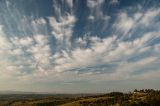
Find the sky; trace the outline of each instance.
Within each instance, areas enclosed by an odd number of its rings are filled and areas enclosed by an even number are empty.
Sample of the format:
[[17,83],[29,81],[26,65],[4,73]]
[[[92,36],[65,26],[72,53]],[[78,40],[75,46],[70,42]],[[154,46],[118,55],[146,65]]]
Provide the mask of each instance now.
[[0,0],[0,90],[28,91],[39,92],[66,93],[95,93],[115,91],[122,91],[126,92],[135,89],[151,88],[152,89],[160,89],[160,11],[160,0]]

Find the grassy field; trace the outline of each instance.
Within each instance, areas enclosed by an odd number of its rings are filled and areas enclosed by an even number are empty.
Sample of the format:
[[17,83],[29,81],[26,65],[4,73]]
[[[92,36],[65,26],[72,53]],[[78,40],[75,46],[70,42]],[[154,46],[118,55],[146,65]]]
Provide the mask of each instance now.
[[0,96],[0,106],[160,106],[160,91],[150,90],[141,90],[139,91],[135,90],[134,92],[126,93],[117,92],[113,92],[105,94],[93,95],[77,95],[79,94],[71,95],[52,95],[44,94],[46,95],[38,94],[33,94],[35,95],[27,94],[20,94],[8,95],[10,94]]

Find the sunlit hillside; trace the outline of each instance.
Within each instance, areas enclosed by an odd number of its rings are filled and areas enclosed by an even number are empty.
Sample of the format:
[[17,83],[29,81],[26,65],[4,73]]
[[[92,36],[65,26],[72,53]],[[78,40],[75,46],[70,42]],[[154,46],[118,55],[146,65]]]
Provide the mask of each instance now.
[[3,106],[159,106],[160,102],[160,91],[156,91],[151,89],[148,89],[144,90],[136,90],[133,92],[126,93],[118,92],[114,92],[103,94],[91,94],[87,96],[87,94],[82,96],[83,95],[78,94],[70,95],[72,94],[64,95],[66,94],[56,95],[44,95],[40,94],[30,95],[31,94],[25,95],[14,95],[14,97],[10,98],[12,95],[4,95],[0,96],[0,105]]

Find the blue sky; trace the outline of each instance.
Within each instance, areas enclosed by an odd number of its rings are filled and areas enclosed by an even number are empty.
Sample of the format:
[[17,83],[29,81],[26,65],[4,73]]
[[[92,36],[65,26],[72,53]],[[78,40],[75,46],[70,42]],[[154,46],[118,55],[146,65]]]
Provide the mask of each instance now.
[[159,67],[160,63],[160,4],[159,0],[0,0],[0,90],[10,90],[33,91],[43,92],[66,93],[85,93],[106,92],[119,90],[120,91],[127,91],[135,89],[147,88],[160,89],[160,71]]

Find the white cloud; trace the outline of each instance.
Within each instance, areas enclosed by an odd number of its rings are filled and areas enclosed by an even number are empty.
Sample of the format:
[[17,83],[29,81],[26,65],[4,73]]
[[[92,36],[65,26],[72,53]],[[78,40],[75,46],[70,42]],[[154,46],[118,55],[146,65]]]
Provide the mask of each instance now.
[[[157,59],[159,57],[155,56],[148,57],[143,57],[139,59],[135,62],[131,62],[127,63],[126,61],[131,57],[145,53],[145,51],[151,51],[153,47],[147,45],[150,40],[153,39],[159,38],[158,32],[153,32],[151,33],[147,33],[136,39],[132,41],[122,41],[115,36],[110,37],[106,38],[92,37],[90,36],[82,38],[78,38],[77,41],[77,46],[74,50],[64,51],[57,53],[54,56],[54,62],[56,65],[53,69],[54,71],[59,72],[68,72],[68,70],[73,70],[74,68],[76,73],[79,70],[76,70],[78,68],[82,68],[81,72],[82,71],[84,67],[84,76],[87,76],[87,73],[91,73],[94,74],[94,67],[93,70],[87,70],[87,67],[93,66],[97,66],[103,64],[114,64],[119,66],[113,70],[115,70],[116,71],[109,74],[104,74],[104,76],[108,76],[106,77],[108,78],[103,80],[114,80],[123,79],[125,74],[127,76],[124,78],[128,78],[132,75],[130,74],[135,70],[143,68],[147,65],[154,63]],[[97,75],[93,75],[89,78],[93,79],[91,78],[96,76],[99,77],[102,75],[100,74],[95,74]],[[97,73],[101,73],[102,69],[100,68],[95,72]],[[88,48],[84,47],[89,43],[90,47]],[[108,71],[112,69],[108,68],[103,71]],[[123,60],[124,64],[119,63]]]
[[6,37],[4,32],[3,27],[4,26],[0,25],[0,49],[7,49],[11,48],[12,44],[11,46],[10,42],[8,42],[7,37]]
[[148,57],[141,60],[136,63],[138,65],[143,66],[141,65],[146,65],[152,63],[158,59],[158,57],[155,57],[151,56],[153,57]]
[[20,73],[18,72],[20,71],[14,70],[18,67],[14,66],[14,63],[10,60],[12,56],[13,55],[17,55],[21,54],[21,49],[13,49],[14,46],[12,44],[9,40],[9,39],[6,35],[4,31],[3,26],[0,26],[0,72],[1,76],[0,79],[3,80],[13,78]]
[[142,24],[146,26],[150,26],[148,25],[153,24],[153,22],[156,16],[160,14],[160,10],[158,9],[150,9],[152,10],[147,10],[149,11],[145,12],[140,22]]
[[115,26],[118,31],[119,32],[123,33],[125,35],[130,31],[133,26],[134,26],[135,22],[132,18],[133,17],[129,17],[127,13],[123,12],[119,14],[117,18],[118,18],[116,24],[115,22]]
[[94,20],[96,18],[93,16],[89,16],[88,19],[90,20]]
[[[72,12],[68,12],[64,10],[65,12],[62,13],[62,9],[60,5],[55,1],[54,0],[54,4],[53,7],[55,12],[55,16],[53,17],[48,17],[49,22],[49,26],[50,25],[52,30],[51,33],[53,34],[57,41],[57,45],[62,46],[62,45],[66,45],[70,46],[70,39],[72,35],[73,31],[74,25],[77,19],[76,18],[73,12],[71,11]],[[73,5],[73,0],[66,0],[67,5],[72,9]]]
[[[109,24],[108,24],[111,18],[112,17],[104,13],[103,8],[105,5],[105,0],[87,0],[87,5],[89,9],[90,13],[89,11],[88,18],[88,20],[92,22],[92,23],[101,24],[100,27],[101,27],[101,31],[104,32],[106,31]],[[91,25],[87,26],[90,27],[90,26]],[[100,23],[95,23],[98,22]]]
[[117,0],[110,0],[110,4],[118,4],[120,2]]
[[[102,7],[105,1],[103,0],[87,0],[87,5],[90,9],[90,13],[88,17],[89,20],[93,21],[97,20],[101,20],[105,22],[108,22],[108,21],[110,18],[110,16],[105,15],[102,11]],[[104,23],[106,24],[108,23]]]
[[160,44],[158,44],[154,46],[154,50],[157,52],[160,52]]
[[138,12],[139,13],[135,13],[133,17],[134,17],[134,20],[138,20],[144,15],[142,13]]
[[73,8],[73,0],[65,0],[69,7],[72,8]]
[[42,46],[48,43],[48,40],[46,35],[34,35],[34,38],[37,44],[42,45]]
[[15,49],[9,52],[13,55],[19,55],[23,54],[23,53],[22,49]]
[[104,4],[104,0],[87,0],[87,3],[88,7],[93,8],[94,8],[102,4],[103,2]]
[[46,22],[44,18],[40,18],[38,19],[34,19],[36,20],[32,21],[32,24],[37,25],[35,24],[42,25],[46,24]]
[[33,39],[29,37],[25,37],[27,38],[23,38],[19,40],[20,44],[24,46],[28,46],[33,44]]
[[69,47],[70,45],[70,39],[72,35],[73,31],[74,23],[75,25],[76,20],[75,16],[71,14],[69,14],[65,16],[59,16],[60,21],[56,20],[56,18],[54,17],[49,17],[48,20],[49,18],[49,23],[52,29],[52,32],[51,33],[53,34],[57,41],[58,45],[60,45],[60,46],[64,44],[68,45]]
[[[27,36],[23,37],[18,37],[14,36],[9,38],[8,39],[6,34],[5,34],[3,29],[1,29],[0,32],[0,40],[2,41],[0,47],[0,54],[1,54],[0,58],[0,62],[2,66],[3,67],[0,67],[1,70],[4,70],[0,72],[1,73],[3,73],[3,79],[7,79],[14,78],[16,75],[18,79],[18,77],[27,75],[27,73],[28,69],[31,73],[35,73],[38,71],[44,70],[47,69],[51,62],[50,61],[52,54],[51,56],[51,51],[49,43],[49,39],[47,35],[42,35],[38,34],[31,37]],[[46,72],[40,72],[44,74]]]
[[134,12],[133,13],[132,15],[127,12],[129,11],[124,11],[120,12],[117,16],[117,18],[114,24],[113,25],[113,30],[117,29],[116,30],[115,33],[118,34],[123,34],[118,36],[121,36],[121,38],[126,38],[127,35],[128,37],[128,38],[135,35],[132,34],[137,31],[139,27],[140,28],[154,27],[154,22],[156,25],[156,21],[158,17],[157,17],[160,13],[160,11],[157,9],[153,8],[151,9],[144,11],[146,12],[142,12],[138,11]]

